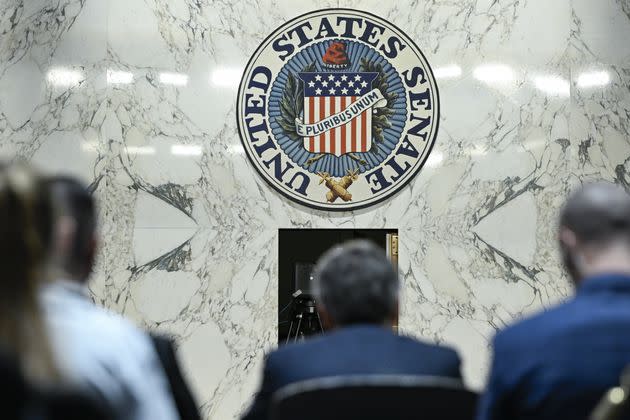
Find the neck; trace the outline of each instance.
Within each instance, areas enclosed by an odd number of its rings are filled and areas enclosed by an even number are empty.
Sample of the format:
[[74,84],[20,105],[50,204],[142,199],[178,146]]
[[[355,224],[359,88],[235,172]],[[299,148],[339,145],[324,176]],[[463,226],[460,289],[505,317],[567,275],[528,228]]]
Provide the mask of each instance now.
[[47,276],[50,281],[65,280],[74,282],[79,284],[83,284],[84,282],[80,277],[75,274],[72,274],[71,271],[64,268],[60,266],[55,264],[51,264],[47,270]]
[[620,246],[612,246],[604,252],[591,258],[581,269],[584,278],[614,273],[615,274],[625,274],[630,275],[630,250],[625,246],[618,245]]
[[337,324],[329,325],[327,329],[331,330],[344,328],[348,327],[363,326],[369,326],[382,328],[387,329],[394,330],[396,329],[393,324],[393,321],[386,321],[382,323],[374,323],[370,322],[360,323],[356,323],[340,325]]

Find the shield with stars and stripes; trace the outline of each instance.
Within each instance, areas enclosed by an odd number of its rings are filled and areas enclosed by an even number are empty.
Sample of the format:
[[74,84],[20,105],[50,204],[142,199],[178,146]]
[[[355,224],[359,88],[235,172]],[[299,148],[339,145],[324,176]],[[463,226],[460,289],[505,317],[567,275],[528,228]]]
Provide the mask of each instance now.
[[[360,102],[361,98],[372,90],[372,82],[376,77],[378,73],[366,72],[309,72],[298,74],[304,85],[304,106],[303,123],[313,127],[313,135],[303,137],[305,149],[312,153],[340,156],[349,153],[360,153],[369,151],[372,143],[372,107],[362,107]],[[334,123],[328,124],[329,120],[331,116],[336,116]]]

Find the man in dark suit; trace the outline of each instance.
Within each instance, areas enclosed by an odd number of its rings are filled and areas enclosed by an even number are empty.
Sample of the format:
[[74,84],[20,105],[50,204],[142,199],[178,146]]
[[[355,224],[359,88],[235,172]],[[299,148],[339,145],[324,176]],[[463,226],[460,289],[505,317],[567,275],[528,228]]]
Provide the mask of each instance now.
[[479,420],[560,419],[585,420],[606,390],[616,384],[624,367],[630,363],[630,196],[620,187],[607,183],[585,185],[569,198],[561,214],[559,233],[560,246],[566,267],[577,288],[576,297],[548,311],[521,322],[497,334],[494,340],[494,356],[487,392],[480,405]]
[[381,249],[367,241],[356,241],[333,249],[324,255],[315,268],[314,278],[316,299],[320,316],[330,332],[317,338],[312,338],[304,342],[283,347],[266,357],[262,386],[244,420],[267,420],[273,393],[285,385],[309,379],[345,375],[386,374],[427,375],[448,377],[461,380],[459,357],[454,350],[422,342],[395,334],[391,327],[397,313],[399,282],[397,274]]

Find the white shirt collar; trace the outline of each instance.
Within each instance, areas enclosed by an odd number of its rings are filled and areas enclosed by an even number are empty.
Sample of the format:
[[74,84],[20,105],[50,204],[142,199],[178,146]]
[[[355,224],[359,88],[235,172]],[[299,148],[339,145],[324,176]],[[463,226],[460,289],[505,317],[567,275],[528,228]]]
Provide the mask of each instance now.
[[52,282],[47,286],[52,287],[57,287],[62,288],[67,291],[73,293],[78,294],[84,297],[89,297],[89,290],[86,284],[83,284],[75,281],[62,278],[56,280]]

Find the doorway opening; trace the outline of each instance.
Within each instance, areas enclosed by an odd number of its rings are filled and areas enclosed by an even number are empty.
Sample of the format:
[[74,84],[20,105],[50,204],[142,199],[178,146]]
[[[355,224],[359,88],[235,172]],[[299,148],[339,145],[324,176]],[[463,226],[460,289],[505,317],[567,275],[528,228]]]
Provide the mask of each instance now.
[[289,342],[298,341],[310,336],[322,333],[323,329],[316,309],[311,287],[312,283],[312,271],[315,264],[324,252],[336,245],[355,239],[365,239],[373,242],[384,250],[396,268],[398,261],[398,229],[279,229],[278,288],[278,341],[280,345]]

